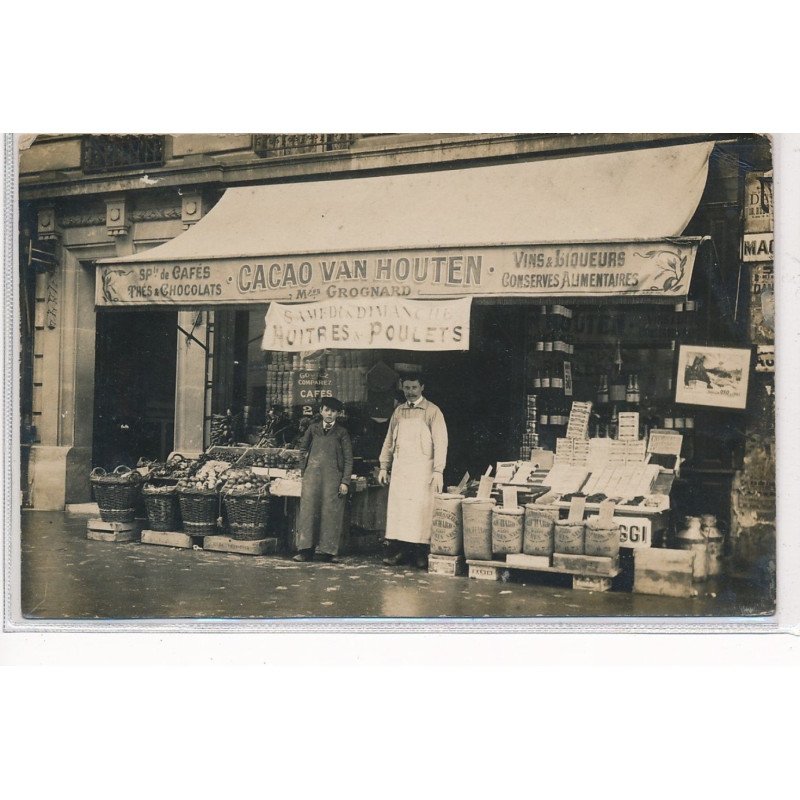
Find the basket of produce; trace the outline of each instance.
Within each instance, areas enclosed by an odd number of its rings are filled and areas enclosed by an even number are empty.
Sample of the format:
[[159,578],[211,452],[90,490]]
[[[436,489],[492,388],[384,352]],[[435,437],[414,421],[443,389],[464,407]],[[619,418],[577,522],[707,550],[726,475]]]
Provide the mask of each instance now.
[[106,522],[133,522],[135,515],[135,508],[141,492],[142,478],[140,473],[127,467],[120,465],[111,474],[100,468],[96,468],[91,472],[90,480],[99,509],[101,519]]
[[148,483],[154,486],[173,486],[183,479],[189,477],[196,464],[194,460],[187,459],[182,455],[178,453],[173,453],[164,463],[154,462],[151,463],[147,478]]
[[205,463],[191,476],[179,482],[177,486],[177,491],[183,530],[190,535],[212,535],[217,533],[217,520],[220,514],[220,501],[219,488],[225,480],[221,477],[230,467],[229,462],[212,460]]
[[257,475],[247,468],[232,470],[222,490],[222,495],[231,537],[235,539],[252,540],[265,538],[268,530],[270,506],[269,479]]
[[142,487],[142,494],[147,515],[149,529],[159,531],[175,531],[180,530],[180,510],[176,485],[162,485],[147,483]]

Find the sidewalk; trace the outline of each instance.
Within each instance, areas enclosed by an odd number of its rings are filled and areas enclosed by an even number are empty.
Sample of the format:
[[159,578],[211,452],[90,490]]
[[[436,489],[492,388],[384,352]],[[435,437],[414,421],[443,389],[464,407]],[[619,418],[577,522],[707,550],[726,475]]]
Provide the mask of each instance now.
[[63,513],[25,511],[22,515],[22,608],[25,616],[35,619],[172,619],[230,618],[263,619],[381,617],[385,618],[588,617],[738,616],[770,613],[770,601],[746,586],[722,587],[716,596],[685,599],[636,595],[626,592],[574,592],[565,576],[517,579],[507,583],[435,576],[416,569],[383,567],[378,556],[347,556],[338,564],[296,564],[284,556],[246,556],[137,544],[111,544],[86,539],[87,517]]

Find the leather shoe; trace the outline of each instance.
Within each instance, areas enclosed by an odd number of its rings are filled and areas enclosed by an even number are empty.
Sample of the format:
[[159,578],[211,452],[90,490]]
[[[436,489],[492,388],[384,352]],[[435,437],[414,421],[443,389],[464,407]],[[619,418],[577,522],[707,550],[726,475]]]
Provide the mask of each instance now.
[[291,559],[295,562],[303,563],[312,561],[312,552],[307,550],[301,550]]
[[317,552],[316,555],[316,560],[323,563],[339,563],[336,557],[332,554]]
[[395,553],[386,557],[382,561],[382,563],[387,566],[398,566],[402,565],[406,563],[406,555],[403,551],[399,551]]

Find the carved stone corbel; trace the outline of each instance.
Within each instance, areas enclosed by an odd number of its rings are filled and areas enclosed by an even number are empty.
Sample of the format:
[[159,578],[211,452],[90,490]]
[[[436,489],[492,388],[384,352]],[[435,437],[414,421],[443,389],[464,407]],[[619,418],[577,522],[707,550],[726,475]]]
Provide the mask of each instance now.
[[106,221],[107,235],[115,237],[128,235],[130,228],[130,219],[128,203],[125,197],[118,197],[106,199]]
[[192,225],[199,221],[204,215],[208,209],[208,205],[204,199],[202,193],[193,191],[181,195],[181,219],[184,229],[188,229]]
[[55,208],[51,206],[48,206],[39,208],[37,218],[37,239],[40,241],[59,241],[61,236],[61,230],[57,223]]

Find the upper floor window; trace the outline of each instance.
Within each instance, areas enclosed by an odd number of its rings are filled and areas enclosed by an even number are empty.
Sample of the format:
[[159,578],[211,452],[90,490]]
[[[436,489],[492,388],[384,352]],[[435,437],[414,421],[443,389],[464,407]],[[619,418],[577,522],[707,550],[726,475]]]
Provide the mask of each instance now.
[[91,173],[112,172],[125,169],[137,169],[163,166],[165,159],[165,135],[85,135],[82,141],[82,167],[84,172]]

